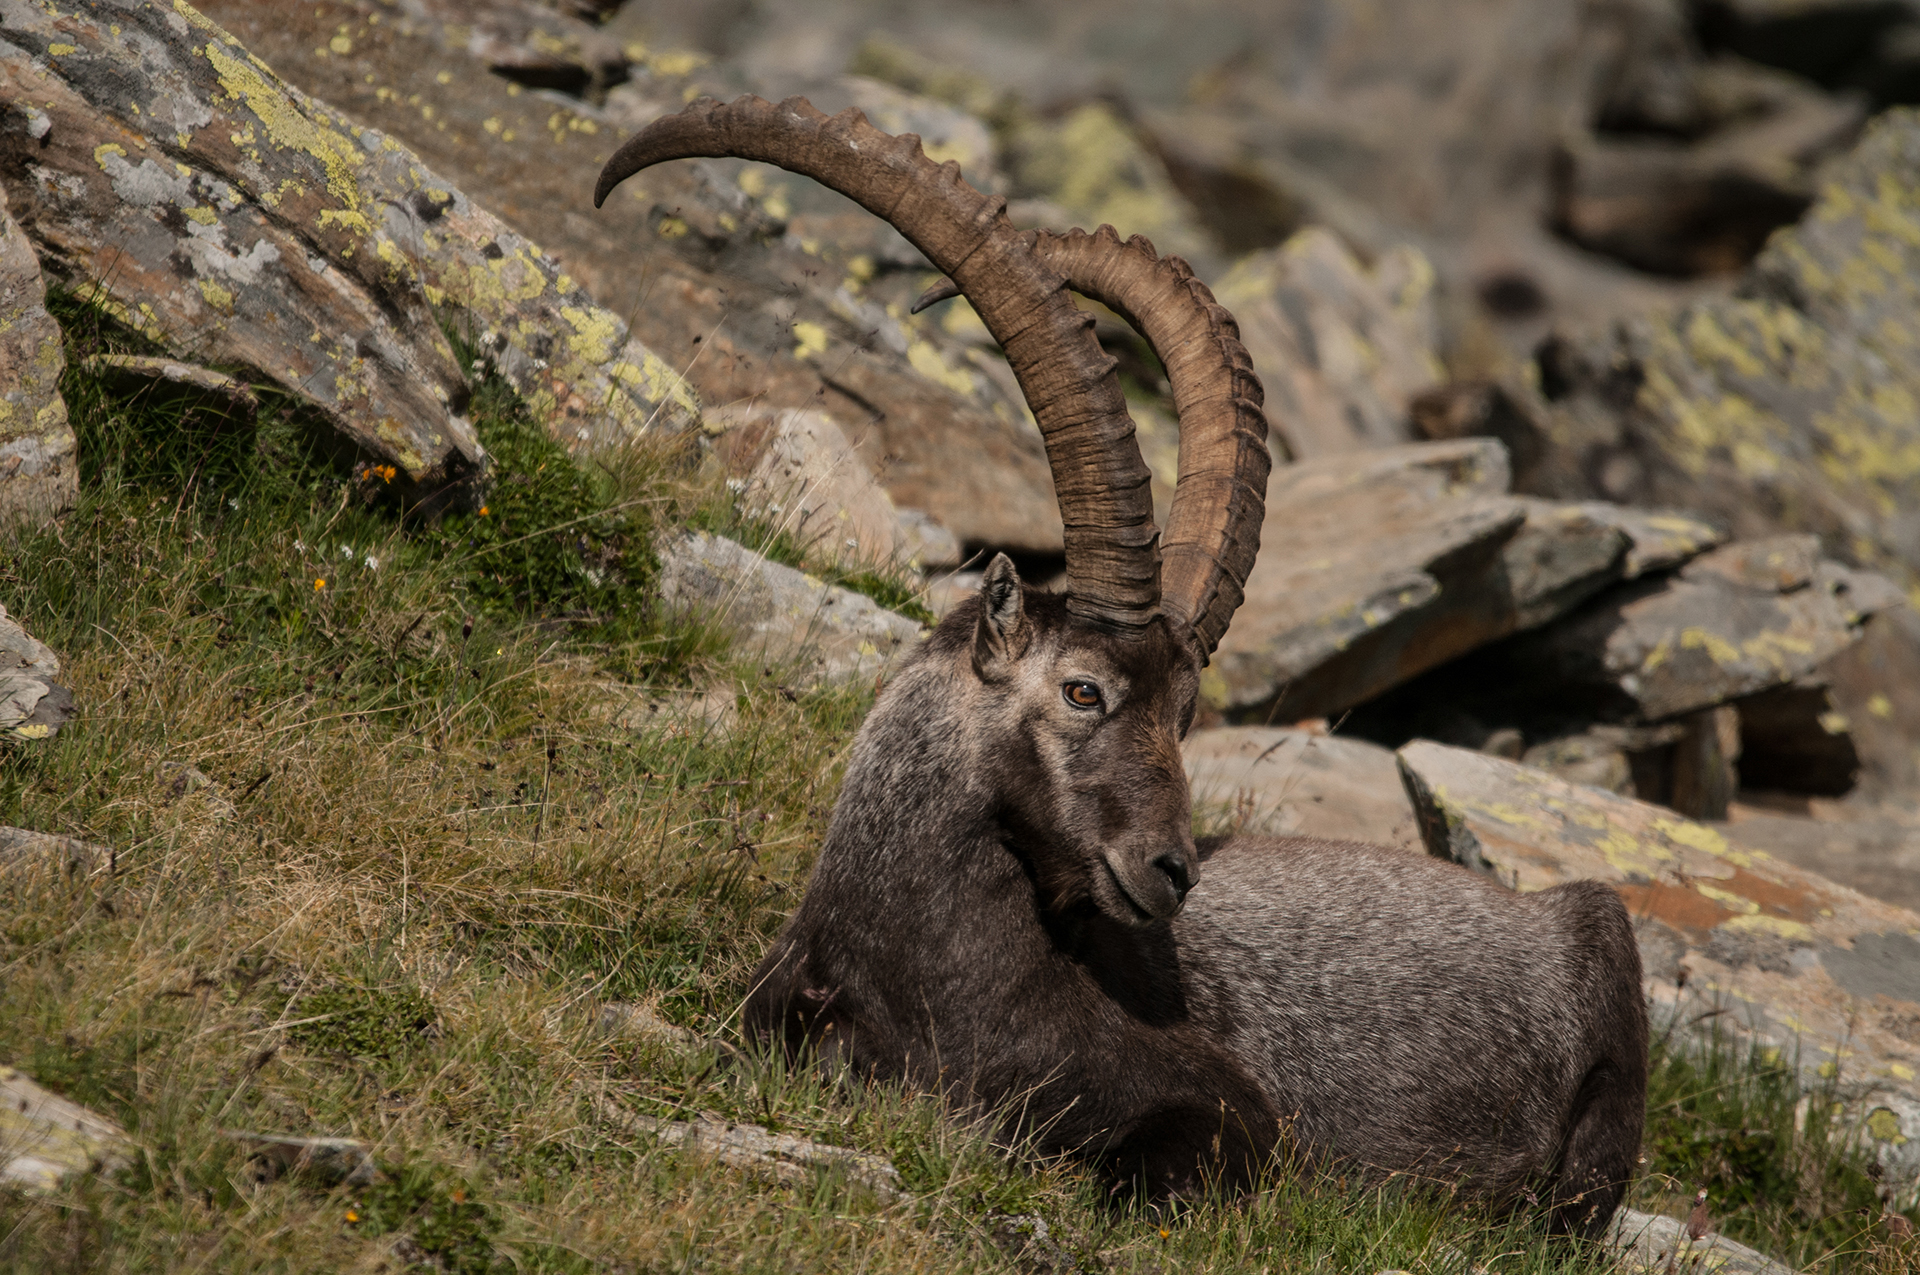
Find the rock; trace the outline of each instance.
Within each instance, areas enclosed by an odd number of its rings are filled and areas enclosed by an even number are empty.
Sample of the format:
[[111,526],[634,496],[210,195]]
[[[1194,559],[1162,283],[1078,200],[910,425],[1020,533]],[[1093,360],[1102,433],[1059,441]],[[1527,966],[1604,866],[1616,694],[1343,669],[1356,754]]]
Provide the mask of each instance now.
[[287,1174],[309,1175],[322,1185],[344,1184],[358,1186],[370,1185],[377,1179],[378,1170],[368,1145],[358,1140],[338,1137],[293,1137],[225,1129],[226,1137],[247,1147],[264,1180],[271,1180]]
[[1359,449],[1412,441],[1408,410],[1414,399],[1444,376],[1434,350],[1433,269],[1417,250],[1403,245],[1388,252],[1371,271],[1361,265],[1331,232],[1317,227],[1300,232],[1280,247],[1244,257],[1221,281],[1215,295],[1235,314],[1243,340],[1266,389],[1270,435],[1295,459],[1308,460]]
[[713,1113],[701,1113],[689,1121],[667,1121],[622,1110],[608,1101],[598,1104],[602,1118],[632,1130],[653,1135],[663,1145],[706,1156],[731,1167],[762,1173],[784,1182],[808,1182],[821,1169],[838,1170],[887,1200],[908,1199],[897,1170],[884,1158],[783,1133],[777,1133],[760,1126],[736,1123]]
[[[626,79],[628,59],[619,40],[579,15],[560,12],[555,8],[523,0],[400,0],[398,11],[445,45],[462,48],[494,74],[522,85],[579,95],[603,96],[610,86]],[[348,47],[329,45],[323,52],[343,55],[351,52],[351,36],[341,37]]]
[[[1813,199],[1812,164],[1852,142],[1865,116],[1860,101],[1835,99],[1789,77],[1753,69],[1746,74],[1763,80],[1755,92],[1740,93],[1738,85],[1722,85],[1724,95],[1744,99],[1751,114],[1693,145],[1674,137],[1589,138],[1561,148],[1553,168],[1552,217],[1555,228],[1575,243],[1653,273],[1684,276],[1734,273],[1754,258],[1775,228],[1797,220]],[[1723,81],[1732,68],[1715,67]]]
[[1612,582],[1714,542],[1714,529],[1676,516],[1624,511],[1592,503],[1568,506],[1508,496],[1505,454],[1495,440],[1471,438],[1336,455],[1277,468],[1269,484],[1263,550],[1247,583],[1247,599],[1203,680],[1203,692],[1216,707],[1250,716],[1272,710],[1282,720],[1330,716],[1490,641],[1561,616]]
[[[1874,798],[1920,790],[1920,613],[1904,604],[1882,610],[1867,620],[1861,638],[1780,692],[1790,699],[1780,707],[1799,710],[1776,717],[1776,729],[1763,733],[1753,711],[1760,696],[1741,705],[1749,764],[1762,763],[1768,774],[1756,769],[1754,787],[1776,787],[1822,795],[1836,795],[1856,785],[1862,794]],[[1810,776],[1823,782],[1811,787],[1803,781]]]
[[[638,338],[681,371],[705,404],[822,411],[838,422],[900,507],[921,510],[967,545],[1058,555],[1063,535],[1041,439],[1014,392],[1004,361],[945,332],[937,314],[906,316],[906,306],[929,281],[920,256],[870,214],[802,178],[738,161],[691,161],[652,168],[622,186],[600,211],[590,207],[592,177],[626,132],[681,104],[686,90],[730,94],[746,87],[730,67],[649,46],[603,105],[557,100],[483,74],[465,51],[450,51],[410,22],[370,22],[361,11],[331,2],[266,10],[248,0],[209,0],[207,8],[300,86],[417,148],[423,162],[526,234],[610,309],[630,315]],[[351,53],[317,57],[345,20]]]
[[1021,119],[1008,132],[1006,143],[1020,194],[1049,201],[1066,212],[1071,221],[1055,228],[1113,226],[1123,239],[1138,233],[1151,240],[1159,253],[1187,258],[1204,277],[1215,273],[1214,248],[1189,204],[1174,185],[1161,162],[1110,104],[1095,100],[1074,107],[1056,119]]
[[1900,601],[1886,580],[1820,559],[1818,542],[1811,536],[1784,536],[1726,545],[1692,560],[1676,574],[1614,592],[1580,613],[1502,648],[1502,659],[1512,685],[1555,687],[1558,694],[1588,703],[1599,716],[1651,722],[1670,718],[1793,681],[1857,640],[1865,617]]
[[168,358],[118,354],[94,355],[83,362],[84,368],[123,397],[139,395],[146,404],[165,401],[186,410],[210,410],[219,415],[235,417],[250,426],[258,412],[258,398],[248,386],[221,373]]
[[1367,742],[1300,728],[1227,727],[1192,732],[1183,745],[1195,808],[1228,817],[1236,830],[1390,845],[1417,851],[1423,847],[1391,750]]
[[114,857],[112,848],[61,835],[35,832],[11,827],[0,827],[0,872],[12,868],[27,869],[39,865],[56,864],[68,875],[85,875],[100,866],[111,867]]
[[8,212],[4,191],[0,191],[0,531],[17,522],[36,526],[73,505],[78,493],[77,442],[57,385],[65,364],[62,333],[44,307],[44,285],[38,260],[26,236]]
[[1572,880],[1600,880],[1614,885],[1635,919],[1656,1023],[1705,1024],[1795,1057],[1811,1083],[1831,1084],[1868,1124],[1876,1154],[1891,1180],[1904,1186],[1920,1178],[1920,1031],[1920,915],[1863,895],[1739,844],[1737,827],[1724,832],[1653,805],[1587,788],[1484,754],[1422,741],[1399,749],[1399,762],[1428,850],[1525,892]]
[[794,663],[809,681],[875,675],[908,649],[922,635],[920,624],[881,607],[865,596],[825,584],[794,569],[770,561],[726,538],[690,531],[661,545],[660,602],[671,609],[709,614],[733,633],[735,647],[769,661]]
[[850,444],[839,425],[823,413],[789,409],[778,411],[726,409],[708,414],[706,425],[729,472],[740,476],[739,500],[832,562],[944,568],[960,562],[959,544],[953,536],[924,515],[905,518],[870,472],[864,457]]
[[1731,296],[1640,317],[1543,351],[1540,380],[1551,407],[1560,475],[1541,489],[1560,496],[1586,492],[1639,503],[1685,502],[1750,539],[1789,530],[1819,534],[1829,552],[1857,565],[1885,571],[1908,589],[1920,582],[1920,417],[1911,406],[1920,393],[1920,341],[1914,340],[1914,314],[1920,311],[1920,213],[1915,212],[1920,169],[1920,112],[1899,107],[1877,118],[1851,153],[1827,172],[1820,198],[1798,225],[1775,235]]
[[1711,1272],[1715,1275],[1794,1275],[1793,1270],[1752,1249],[1712,1232],[1696,1241],[1689,1236],[1684,1221],[1624,1208],[1616,1212],[1604,1242],[1619,1251],[1621,1269],[1633,1275],[1665,1275],[1670,1271]]
[[730,689],[684,692],[669,692],[623,683],[598,683],[601,696],[595,702],[595,713],[621,729],[636,731],[660,731],[668,737],[724,738],[731,733],[737,719],[737,695]]
[[1766,796],[1766,804],[1744,804],[1761,798],[1755,794],[1743,794],[1743,800],[1730,806],[1726,836],[1869,896],[1920,912],[1920,812],[1903,804]]
[[75,1173],[110,1174],[128,1163],[134,1148],[123,1130],[113,1121],[45,1090],[22,1072],[0,1064],[0,1184],[9,1184],[42,1194],[54,1193],[64,1178]]
[[49,738],[77,714],[71,691],[59,682],[60,666],[57,656],[7,615],[5,607],[0,604],[0,733],[19,739],[34,740]]
[[46,128],[18,109],[0,119],[0,181],[48,268],[145,333],[203,359],[238,366],[311,402],[362,450],[397,466],[421,496],[476,472],[484,459],[464,417],[465,382],[437,322],[436,306],[452,305],[502,372],[569,445],[621,441],[654,424],[684,425],[697,409],[685,385],[531,241],[510,230],[391,136],[349,121],[285,82],[213,23],[185,6],[115,11],[115,21],[3,0],[8,42],[0,51],[0,83],[10,101],[34,101]]

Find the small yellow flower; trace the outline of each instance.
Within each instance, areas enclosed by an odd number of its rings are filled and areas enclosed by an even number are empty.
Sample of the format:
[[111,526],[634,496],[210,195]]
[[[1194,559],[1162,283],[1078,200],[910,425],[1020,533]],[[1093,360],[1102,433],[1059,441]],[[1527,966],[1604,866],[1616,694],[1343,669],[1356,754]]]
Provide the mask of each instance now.
[[375,471],[382,477],[383,481],[390,484],[397,475],[397,471],[395,467],[390,465],[378,466]]
[[323,590],[326,586],[326,580],[322,578],[316,578],[314,582],[314,588],[316,592]]
[[479,516],[487,516],[489,512],[489,508],[490,507],[483,505],[479,511]]
[[359,1213],[355,1210],[350,1208],[346,1211],[345,1220],[349,1223],[357,1223],[360,1219]]

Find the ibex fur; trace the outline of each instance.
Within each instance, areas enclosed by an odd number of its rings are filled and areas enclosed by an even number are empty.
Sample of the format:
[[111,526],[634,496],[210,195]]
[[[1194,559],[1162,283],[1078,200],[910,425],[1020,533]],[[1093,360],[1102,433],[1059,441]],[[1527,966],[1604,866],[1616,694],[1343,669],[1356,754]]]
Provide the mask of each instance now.
[[[914,137],[887,138],[853,113],[827,119],[801,101],[700,103],[641,132],[608,163],[598,196],[647,163],[690,155],[743,154],[815,176],[893,220],[967,295],[1005,348],[1046,436],[1069,538],[1066,593],[1028,590],[1004,556],[893,678],[862,727],[808,892],[758,970],[745,1016],[748,1033],[800,1057],[933,1089],[1000,1112],[1048,1151],[1078,1155],[1156,1195],[1250,1186],[1278,1152],[1448,1180],[1497,1203],[1542,1198],[1555,1229],[1593,1235],[1606,1225],[1634,1172],[1643,1122],[1648,1039],[1637,949],[1620,899],[1596,883],[1519,896],[1453,865],[1372,846],[1252,837],[1194,840],[1180,745],[1196,709],[1200,670],[1232,615],[1258,540],[1267,461],[1258,389],[1230,318],[1184,267],[1136,238],[1014,232],[995,202],[923,158]],[[1100,298],[1141,327],[1167,367],[1182,422],[1181,474],[1161,556],[1138,454],[1110,366],[1065,295],[1067,286]]]

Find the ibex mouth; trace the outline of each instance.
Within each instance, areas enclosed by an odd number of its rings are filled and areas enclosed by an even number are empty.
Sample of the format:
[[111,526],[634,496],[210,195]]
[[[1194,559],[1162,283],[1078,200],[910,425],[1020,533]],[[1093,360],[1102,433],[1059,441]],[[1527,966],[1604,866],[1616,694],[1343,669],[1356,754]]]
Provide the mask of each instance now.
[[1157,881],[1148,880],[1132,883],[1104,856],[1102,862],[1115,888],[1114,893],[1132,915],[1115,919],[1129,920],[1136,925],[1145,926],[1170,918],[1178,913],[1184,905],[1185,896],[1171,880],[1156,870],[1151,870],[1151,877],[1162,877]]

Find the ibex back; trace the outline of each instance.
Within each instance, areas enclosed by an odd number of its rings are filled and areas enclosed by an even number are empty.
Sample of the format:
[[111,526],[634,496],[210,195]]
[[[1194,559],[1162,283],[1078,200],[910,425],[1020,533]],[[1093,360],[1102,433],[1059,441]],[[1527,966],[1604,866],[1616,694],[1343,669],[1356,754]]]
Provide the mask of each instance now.
[[[1609,888],[1582,883],[1521,897],[1449,864],[1375,847],[1285,839],[1195,840],[1179,745],[1195,713],[1200,669],[1226,628],[1257,550],[1268,461],[1259,389],[1231,319],[1181,262],[1115,236],[1014,231],[1003,207],[920,154],[917,138],[881,135],[854,111],[829,119],[797,99],[776,106],[747,97],[727,105],[704,101],[642,130],[606,166],[596,198],[648,163],[695,155],[745,155],[813,176],[887,217],[951,278],[921,302],[964,291],[1007,353],[1046,440],[1067,533],[1067,589],[1061,596],[1026,589],[1004,556],[893,678],[862,728],[807,895],[760,966],[745,1016],[748,1033],[801,1057],[942,1091],[996,1112],[1046,1150],[1079,1155],[1155,1195],[1251,1184],[1279,1152],[1452,1181],[1497,1202],[1543,1197],[1555,1228],[1592,1235],[1606,1225],[1634,1171],[1643,1119],[1648,1034],[1637,952],[1623,907]],[[1166,365],[1181,422],[1180,476],[1163,545],[1154,529],[1146,479],[1118,385],[1067,288],[1098,298],[1140,328]]]

